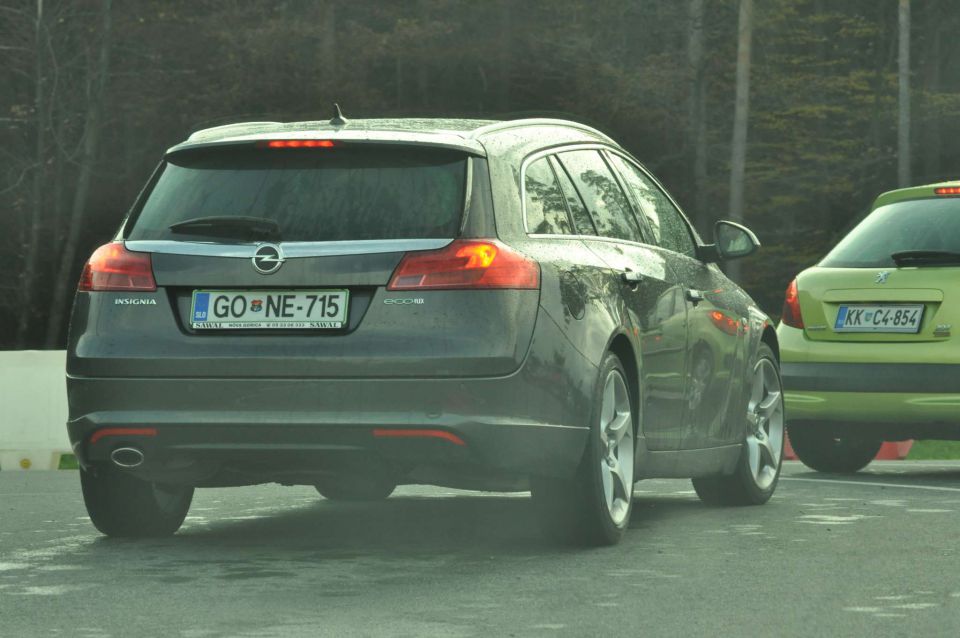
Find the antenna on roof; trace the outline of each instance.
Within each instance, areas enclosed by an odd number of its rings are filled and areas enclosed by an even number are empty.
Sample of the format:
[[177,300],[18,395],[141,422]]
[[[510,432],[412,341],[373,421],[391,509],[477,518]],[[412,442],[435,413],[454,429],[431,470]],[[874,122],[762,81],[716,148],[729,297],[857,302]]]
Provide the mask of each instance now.
[[341,127],[348,125],[348,120],[344,117],[340,108],[338,104],[334,102],[334,110],[335,112],[333,117],[330,121],[330,125]]

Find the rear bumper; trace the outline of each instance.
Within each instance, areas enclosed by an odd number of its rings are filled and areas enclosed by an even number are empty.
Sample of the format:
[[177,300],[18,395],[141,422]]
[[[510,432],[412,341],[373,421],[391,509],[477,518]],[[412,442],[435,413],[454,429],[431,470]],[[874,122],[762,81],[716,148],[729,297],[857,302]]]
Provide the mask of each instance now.
[[784,362],[781,367],[787,412],[790,424],[797,428],[802,422],[831,423],[861,423],[888,433],[885,438],[953,438],[952,433],[960,434],[960,366],[911,364],[792,363]]
[[[97,378],[71,375],[67,379],[70,416],[68,431],[76,455],[84,466],[107,461],[114,448],[136,445],[145,452],[145,462],[134,471],[154,480],[201,485],[223,485],[276,481],[307,484],[318,474],[373,468],[396,473],[401,481],[456,485],[494,486],[498,480],[524,479],[530,475],[561,476],[574,472],[586,444],[596,369],[549,323],[537,336],[540,347],[534,347],[518,371],[505,377],[436,379],[214,378]],[[375,429],[426,429],[454,434],[464,445],[436,436],[401,438],[375,436]],[[109,435],[90,443],[95,432],[109,428],[149,428],[156,435]]]

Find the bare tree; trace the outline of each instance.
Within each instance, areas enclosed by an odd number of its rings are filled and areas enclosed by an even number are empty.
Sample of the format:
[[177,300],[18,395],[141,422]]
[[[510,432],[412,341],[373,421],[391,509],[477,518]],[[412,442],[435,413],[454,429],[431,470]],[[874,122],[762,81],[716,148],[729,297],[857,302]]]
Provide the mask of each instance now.
[[36,1],[35,35],[35,94],[34,98],[35,134],[35,162],[32,185],[32,212],[26,224],[27,231],[24,237],[26,252],[23,269],[20,275],[21,302],[16,341],[22,347],[33,316],[34,295],[39,254],[40,233],[45,221],[44,208],[44,193],[46,158],[46,148],[45,133],[46,129],[45,78],[45,61],[47,53],[47,35],[44,22],[44,11],[43,0]]
[[92,58],[87,80],[87,108],[84,124],[83,147],[66,238],[64,242],[59,265],[54,283],[54,291],[47,323],[46,342],[47,347],[55,347],[59,342],[70,293],[77,282],[73,276],[77,252],[100,140],[103,96],[109,70],[112,18],[112,0],[102,0],[100,12],[101,34],[99,50],[96,57]]
[[898,72],[899,80],[899,91],[898,152],[898,186],[903,187],[909,186],[911,182],[910,123],[910,0],[899,0],[899,68]]
[[708,214],[706,186],[707,180],[706,70],[704,53],[705,47],[704,0],[690,0],[688,7],[688,43],[687,50],[690,79],[688,103],[688,123],[689,145],[692,150],[692,157],[695,223],[701,232],[705,232],[711,221]]
[[[743,219],[744,190],[744,181],[747,145],[747,126],[748,122],[753,13],[753,0],[740,0],[739,9],[734,123],[731,156],[729,211],[730,219],[739,221]],[[740,262],[730,263],[729,274],[734,280],[738,280],[740,275]]]

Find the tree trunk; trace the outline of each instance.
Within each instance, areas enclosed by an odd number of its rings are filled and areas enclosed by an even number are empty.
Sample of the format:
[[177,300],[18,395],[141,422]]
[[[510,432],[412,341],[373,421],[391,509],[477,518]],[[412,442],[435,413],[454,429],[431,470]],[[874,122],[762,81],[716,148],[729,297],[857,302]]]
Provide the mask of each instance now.
[[85,120],[83,149],[70,217],[68,221],[68,234],[63,246],[47,324],[46,345],[51,348],[59,345],[67,307],[70,302],[70,295],[76,284],[75,262],[91,182],[100,139],[103,96],[109,68],[112,20],[111,9],[111,0],[103,0],[101,7],[102,30],[99,52],[94,66],[89,70],[87,111]]
[[709,230],[712,220],[707,207],[707,134],[706,111],[706,75],[704,49],[705,40],[704,17],[704,0],[690,0],[688,18],[688,60],[690,76],[690,82],[688,106],[688,118],[689,146],[692,152],[693,185],[694,191],[694,207],[693,216],[698,230],[706,236],[709,242]]
[[926,107],[920,130],[923,166],[922,183],[928,183],[941,180],[941,156],[942,152],[939,109],[936,104],[936,98],[941,88],[941,43],[943,31],[940,27],[942,16],[939,0],[928,0],[924,7],[926,14],[924,30],[926,42],[926,49],[924,69],[924,88]]
[[[731,155],[729,214],[731,220],[742,221],[744,214],[744,181],[747,145],[747,129],[749,110],[749,89],[751,60],[753,0],[740,0],[739,9],[735,110]],[[740,263],[735,261],[729,265],[728,273],[736,282],[740,276]]]
[[16,337],[17,348],[26,348],[27,336],[33,318],[34,292],[38,287],[37,269],[39,256],[39,238],[44,216],[44,182],[46,163],[45,138],[45,121],[46,107],[44,79],[44,62],[46,53],[45,34],[43,19],[43,0],[37,0],[37,10],[35,28],[35,113],[36,123],[35,146],[35,165],[32,186],[32,197],[33,209],[27,226],[29,230],[25,238],[26,253],[23,270],[20,277],[21,305]]
[[[329,94],[337,89],[338,76],[338,60],[336,44],[336,8],[333,0],[327,0],[322,10],[320,51],[321,61],[321,76],[324,88]],[[333,102],[338,102],[343,98],[334,93],[331,97]],[[324,108],[328,107],[333,105],[324,105]]]
[[911,185],[910,121],[910,4],[910,0],[899,0],[899,7],[899,99],[898,146],[898,186],[902,188]]

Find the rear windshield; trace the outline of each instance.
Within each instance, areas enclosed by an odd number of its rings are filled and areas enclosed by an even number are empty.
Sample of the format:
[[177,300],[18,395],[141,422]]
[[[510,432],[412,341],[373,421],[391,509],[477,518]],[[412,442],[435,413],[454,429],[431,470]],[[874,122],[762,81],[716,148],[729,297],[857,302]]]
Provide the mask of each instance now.
[[876,209],[846,236],[819,264],[828,267],[895,267],[891,254],[903,251],[922,250],[960,252],[960,199],[943,198],[908,201],[890,204]]
[[199,217],[220,216],[245,216],[271,219],[279,225],[281,241],[326,241],[456,237],[463,213],[465,196],[466,156],[446,150],[401,148],[268,149],[235,148],[183,153],[169,158],[125,237],[132,240],[174,239],[224,241],[221,237],[201,237],[170,232],[170,225]]

